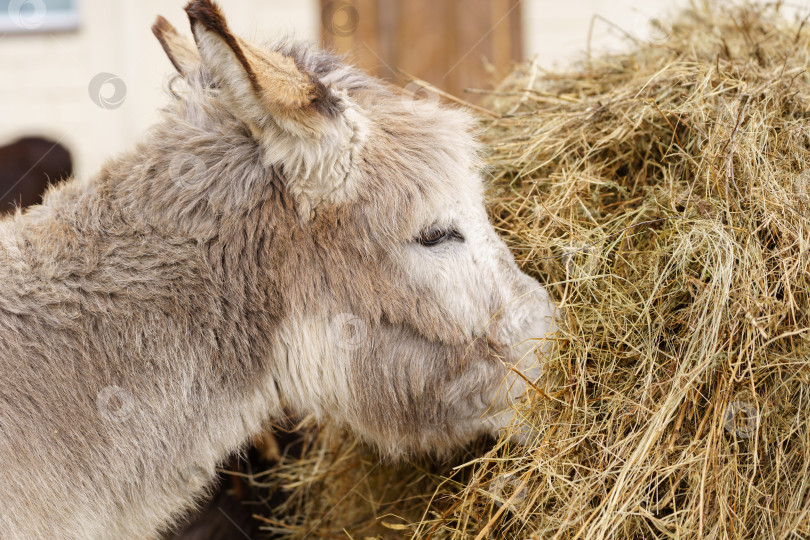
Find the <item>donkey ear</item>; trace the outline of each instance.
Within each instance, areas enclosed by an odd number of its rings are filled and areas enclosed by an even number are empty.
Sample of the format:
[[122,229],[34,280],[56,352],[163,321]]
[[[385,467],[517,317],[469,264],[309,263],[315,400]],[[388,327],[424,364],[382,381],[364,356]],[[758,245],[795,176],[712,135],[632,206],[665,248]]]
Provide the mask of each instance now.
[[325,116],[335,116],[340,110],[339,100],[314,75],[301,70],[292,58],[276,51],[262,50],[249,45],[231,33],[224,17],[217,5],[210,0],[193,0],[185,7],[203,64],[211,73],[217,83],[229,93],[238,111],[259,127],[265,127],[269,121],[294,132],[315,134],[319,131]]
[[293,58],[277,51],[261,49],[248,44],[231,33],[219,8],[210,0],[191,0],[186,9],[204,70],[209,72],[220,92],[220,98],[236,117],[247,123],[252,135],[261,143],[265,165],[280,166],[286,185],[296,200],[299,213],[305,219],[321,203],[351,200],[358,193],[359,171],[353,164],[366,139],[369,120],[349,97],[346,91],[328,88],[313,74],[300,67]]
[[152,27],[153,34],[155,35],[170,60],[180,75],[184,76],[197,69],[200,65],[200,56],[192,41],[187,38],[182,36],[164,17],[158,16]]

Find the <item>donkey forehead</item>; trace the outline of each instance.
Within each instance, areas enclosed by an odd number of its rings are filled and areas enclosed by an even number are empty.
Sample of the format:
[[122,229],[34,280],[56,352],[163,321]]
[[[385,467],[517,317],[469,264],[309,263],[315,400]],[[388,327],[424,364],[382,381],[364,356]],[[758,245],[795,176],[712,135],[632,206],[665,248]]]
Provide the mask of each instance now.
[[396,222],[399,234],[410,235],[457,205],[478,204],[483,198],[478,146],[474,133],[477,125],[470,115],[460,110],[442,105],[435,101],[414,96],[374,78],[343,62],[339,57],[300,43],[284,43],[273,46],[281,53],[291,56],[301,68],[310,71],[333,90],[345,92],[370,121],[370,130],[357,161],[364,179],[366,199],[380,209],[380,220]]
[[472,140],[466,133],[449,130],[442,135],[439,128],[431,130],[429,124],[420,127],[418,120],[393,116],[388,122],[382,115],[373,129],[358,165],[364,186],[361,201],[364,213],[379,227],[390,230],[391,236],[402,237],[414,236],[430,225],[450,225],[463,209],[481,205],[483,201],[483,183],[475,167],[476,154],[472,149]]

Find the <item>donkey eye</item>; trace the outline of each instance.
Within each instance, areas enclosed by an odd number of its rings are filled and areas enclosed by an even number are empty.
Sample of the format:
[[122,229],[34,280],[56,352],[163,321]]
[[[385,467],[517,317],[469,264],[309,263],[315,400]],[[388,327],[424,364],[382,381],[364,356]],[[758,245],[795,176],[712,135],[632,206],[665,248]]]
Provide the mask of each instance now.
[[456,229],[432,228],[421,234],[417,240],[422,246],[429,247],[436,246],[450,240],[458,240],[462,241],[464,240],[461,234]]

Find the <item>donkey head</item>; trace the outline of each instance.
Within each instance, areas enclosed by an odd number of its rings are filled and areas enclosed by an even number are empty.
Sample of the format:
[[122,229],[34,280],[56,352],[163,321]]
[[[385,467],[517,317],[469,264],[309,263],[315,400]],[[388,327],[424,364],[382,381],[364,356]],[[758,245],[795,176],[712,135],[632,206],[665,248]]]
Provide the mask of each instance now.
[[283,408],[343,424],[389,453],[450,448],[502,423],[509,403],[526,391],[528,380],[538,377],[538,351],[552,324],[552,307],[539,283],[521,272],[488,220],[471,118],[461,111],[416,100],[322,52],[301,45],[284,43],[268,48],[251,45],[231,33],[218,6],[207,0],[194,0],[186,7],[195,43],[182,37],[161,17],[152,29],[188,88],[178,106],[184,123],[256,149],[253,167],[261,175],[231,175],[229,189],[240,189],[241,182],[250,182],[255,204],[272,204],[265,221],[252,226],[274,230],[276,240],[249,249],[264,251],[267,297],[272,298],[277,319],[267,338],[271,344],[270,381]]

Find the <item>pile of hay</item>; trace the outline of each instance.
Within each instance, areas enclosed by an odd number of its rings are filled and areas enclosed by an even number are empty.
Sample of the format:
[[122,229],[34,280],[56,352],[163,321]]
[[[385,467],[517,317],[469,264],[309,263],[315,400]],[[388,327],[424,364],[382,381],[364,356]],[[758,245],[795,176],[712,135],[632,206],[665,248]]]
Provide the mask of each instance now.
[[546,73],[526,64],[510,75],[488,99],[493,116],[485,121],[493,176],[492,215],[525,270],[543,280],[559,305],[561,326],[550,354],[542,360],[547,372],[544,393],[534,392],[519,406],[522,418],[514,427],[529,443],[522,447],[507,439],[469,452],[452,464],[386,466],[341,434],[318,432],[304,446],[302,461],[288,460],[262,478],[271,490],[286,492],[287,503],[263,514],[269,531],[327,538],[363,538],[374,534],[426,538],[781,538],[810,536],[810,73],[810,26],[774,6],[708,6],[687,11],[660,27],[669,37],[657,43],[635,43],[631,52],[585,60],[568,72]]

